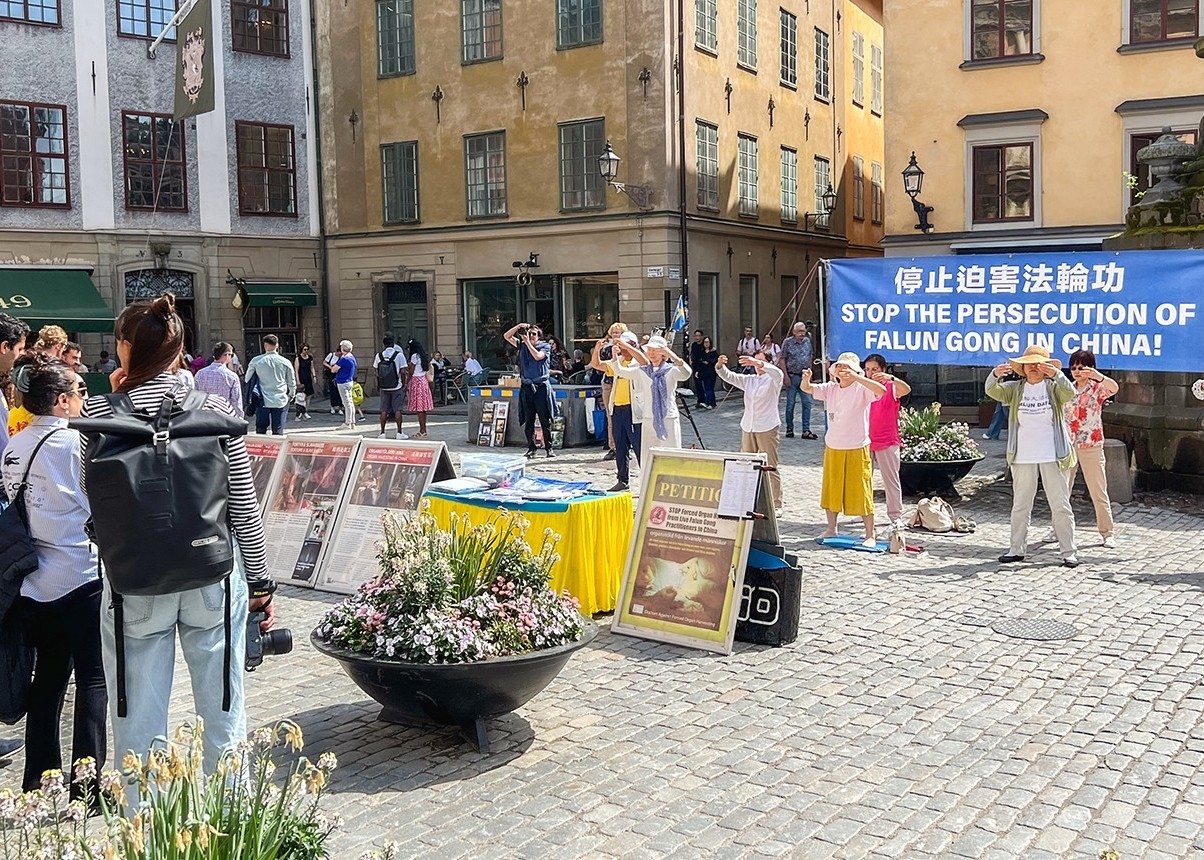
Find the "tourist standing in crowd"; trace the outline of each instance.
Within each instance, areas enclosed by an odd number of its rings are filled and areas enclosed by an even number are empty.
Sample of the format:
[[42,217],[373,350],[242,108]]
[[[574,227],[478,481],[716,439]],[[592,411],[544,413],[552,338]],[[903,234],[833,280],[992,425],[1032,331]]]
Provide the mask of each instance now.
[[586,364],[584,360],[584,352],[579,348],[575,348],[572,354],[573,360],[569,370],[569,375],[573,376],[580,373],[586,369]]
[[327,395],[330,402],[330,414],[342,413],[343,409],[341,395],[335,382],[336,372],[332,368],[336,366],[341,353],[337,347],[326,355],[323,361],[323,372]]
[[[743,338],[739,341],[736,352],[737,357],[746,356],[753,357],[760,348],[760,343],[754,335],[754,331],[752,326],[746,325],[743,331]],[[756,373],[751,366],[741,366],[741,373],[750,374]]]
[[736,374],[727,368],[727,355],[719,355],[717,373],[727,383],[743,390],[744,409],[741,421],[741,452],[764,453],[771,471],[767,472],[775,508],[781,510],[783,503],[781,479],[778,469],[779,459],[779,430],[781,422],[777,407],[785,375],[772,361],[769,353],[763,349],[755,355],[739,357],[740,365],[754,368],[754,375]]
[[[998,559],[1002,564],[1024,560],[1027,547],[1027,535],[1039,479],[1047,498],[1065,567],[1076,567],[1075,524],[1068,491],[1068,472],[1076,463],[1076,452],[1064,419],[1064,408],[1075,398],[1075,388],[1059,370],[1060,362],[1050,357],[1049,350],[1033,344],[1020,356],[994,368],[986,379],[985,390],[987,395],[1010,408],[1006,457],[1013,476],[1010,550]],[[1012,381],[1000,381],[1013,372],[1022,378]]]
[[553,407],[553,394],[550,382],[550,346],[542,337],[542,333],[538,326],[520,322],[502,335],[506,341],[517,349],[521,376],[520,408],[528,449],[525,457],[532,458],[537,452],[534,436],[535,421],[537,417],[542,430],[546,456],[553,457],[551,429],[551,419]]
[[867,377],[862,370],[859,359],[854,353],[844,352],[832,365],[833,381],[811,384],[812,372],[809,368],[801,373],[801,389],[825,403],[828,425],[826,432],[820,503],[826,513],[828,528],[819,536],[820,540],[838,536],[838,514],[861,517],[865,528],[864,547],[875,547],[874,512],[869,427],[871,404],[885,393],[885,388],[881,383]]
[[785,373],[788,381],[785,383],[787,392],[785,410],[786,438],[794,438],[794,418],[796,401],[801,400],[801,420],[799,437],[803,439],[817,439],[816,435],[811,431],[812,395],[801,387],[802,372],[811,370],[814,356],[812,341],[806,325],[802,322],[796,322],[792,328],[792,335],[785,339],[781,347],[779,366]]
[[[9,401],[5,393],[16,388],[11,383],[11,372],[15,361],[25,351],[26,339],[29,334],[29,327],[22,321],[0,311],[0,460],[1,462],[10,438],[7,431],[9,408]],[[0,739],[0,760],[6,760],[24,747],[24,739]],[[3,482],[0,482],[0,512],[7,506],[7,497],[4,491]]]
[[985,440],[999,440],[1002,432],[1008,422],[1009,412],[1008,407],[997,401],[995,407],[991,420],[987,429],[981,437]]
[[17,609],[35,654],[36,666],[27,698],[25,767],[22,786],[25,791],[40,789],[43,771],[63,769],[60,741],[62,709],[69,681],[74,671],[75,685],[71,764],[83,758],[94,758],[96,767],[85,781],[71,782],[71,799],[98,799],[97,775],[106,761],[106,686],[101,654],[101,586],[96,551],[84,529],[92,514],[80,484],[82,436],[68,427],[68,420],[79,416],[88,393],[81,377],[71,366],[44,353],[31,353],[17,360],[12,372],[15,385],[34,417],[28,429],[12,439],[3,457],[3,484],[9,498],[15,499],[23,482],[29,531],[35,546],[38,568],[22,581]]
[[373,366],[377,374],[379,409],[380,438],[385,438],[388,420],[391,415],[394,419],[398,439],[404,440],[410,438],[403,431],[403,417],[407,404],[407,384],[408,362],[402,349],[396,346],[393,333],[385,333],[382,342],[382,350],[374,356]]
[[770,364],[777,365],[779,362],[781,354],[781,349],[774,341],[772,333],[766,333],[760,343],[760,351],[764,353]]
[[217,342],[212,351],[212,360],[195,375],[195,388],[199,391],[221,398],[239,415],[243,415],[242,387],[241,380],[229,367],[233,354],[233,346],[227,342]]
[[704,334],[701,329],[695,329],[687,353],[687,360],[693,374],[692,385],[696,395],[696,408],[701,409],[706,408],[706,400],[701,376]]
[[82,374],[88,372],[88,368],[82,361],[82,347],[77,343],[70,341],[65,345],[61,359],[76,372]]
[[[633,454],[639,461],[645,401],[633,380],[621,375],[612,375],[613,379],[611,391],[611,422],[615,443],[616,484],[610,488],[610,492],[620,492],[628,490],[630,485],[630,458]],[[616,356],[605,363],[612,366],[619,365],[634,368],[639,368],[634,360]],[[632,332],[624,332],[619,336],[622,342],[633,348],[638,348],[638,340]],[[601,350],[607,345],[607,339],[598,340],[594,348],[594,359],[600,361]]]
[[1094,353],[1087,350],[1078,350],[1070,355],[1069,364],[1076,394],[1064,407],[1064,415],[1076,452],[1077,465],[1070,465],[1067,476],[1068,495],[1073,489],[1077,468],[1081,468],[1095,511],[1098,529],[1105,548],[1116,548],[1115,529],[1106,477],[1102,410],[1107,400],[1118,392],[1119,386],[1116,381],[1098,371]]
[[553,335],[548,337],[548,341],[550,349],[549,358],[549,372],[552,378],[557,381],[568,373],[570,364],[567,352],[557,337]]
[[[173,677],[176,633],[192,682],[194,712],[203,722],[204,770],[213,773],[221,756],[247,738],[243,690],[246,619],[249,611],[263,611],[267,616],[260,629],[266,631],[275,624],[275,608],[269,596],[248,601],[247,579],[268,577],[265,541],[249,460],[243,438],[229,439],[229,521],[237,547],[235,567],[227,582],[165,595],[122,595],[124,664],[136,670],[126,672],[126,716],[110,713],[117,758],[130,751],[143,756],[157,738],[166,736]],[[167,294],[151,301],[140,301],[127,306],[116,321],[117,351],[122,366],[110,377],[115,391],[129,395],[135,409],[156,411],[166,395],[181,403],[186,395],[171,375],[183,348],[183,323],[174,310],[174,296]],[[117,642],[112,593],[106,580],[101,601],[101,636],[109,703],[117,706]],[[102,395],[87,400],[82,415],[93,418],[112,415],[109,403]],[[207,397],[204,408],[234,416],[234,412],[219,398]],[[223,692],[229,689],[230,709],[223,709]],[[231,632],[227,652],[226,631]],[[235,619],[227,628],[225,618]]]
[[108,374],[117,369],[117,363],[111,357],[108,351],[102,349],[99,353],[99,360],[93,369],[95,372]]
[[911,392],[909,384],[886,372],[886,360],[880,353],[867,356],[864,363],[866,374],[873,380],[883,385],[885,389],[884,395],[875,400],[870,408],[869,425],[871,459],[882,477],[885,493],[888,519],[891,524],[897,524],[903,517],[902,491],[899,475],[902,442],[899,429],[900,400]]
[[297,383],[296,408],[296,416],[298,420],[307,420],[311,417],[309,413],[309,407],[316,392],[315,381],[315,360],[310,351],[309,343],[303,343],[298,354],[294,360],[294,370]]
[[406,345],[409,356],[410,371],[408,383],[408,410],[417,416],[419,428],[415,438],[427,438],[427,414],[435,409],[430,384],[434,371],[422,345],[412,338]]
[[195,377],[191,367],[191,360],[186,353],[182,352],[179,358],[175,369],[174,374],[179,384],[185,389],[190,390],[195,387]]
[[248,384],[258,381],[263,401],[256,411],[256,432],[262,434],[267,433],[270,425],[272,435],[283,435],[289,406],[295,395],[297,386],[293,364],[278,352],[279,341],[276,335],[268,333],[262,340],[264,352],[252,359],[247,368],[246,379]]
[[68,342],[67,332],[59,325],[46,325],[40,330],[36,341],[33,347],[34,351],[40,352],[54,358],[61,358]]
[[613,368],[607,363],[614,359],[615,344],[628,329],[627,325],[621,322],[615,322],[608,327],[606,340],[600,350],[596,345],[591,358],[590,368],[602,374],[601,382],[603,403],[607,417],[607,450],[602,460],[614,459],[616,455],[612,419],[613,386],[615,379]]
[[713,345],[711,338],[707,336],[702,338],[697,363],[697,371],[702,397],[699,408],[711,410],[716,408],[715,392],[719,354]]
[[646,398],[643,426],[640,436],[640,469],[648,469],[648,452],[653,447],[682,448],[680,423],[676,392],[678,383],[687,381],[692,373],[684,361],[672,351],[663,337],[656,335],[650,337],[643,352],[623,341],[615,343],[618,350],[639,363],[640,367],[627,367],[617,364],[613,365],[616,375],[638,380],[645,391]]
[[353,354],[353,343],[348,340],[342,340],[339,344],[337,357],[333,363],[327,363],[327,367],[334,375],[334,382],[339,395],[345,420],[341,426],[345,429],[354,429],[356,425],[357,408],[353,401],[352,387],[356,377],[358,363]]

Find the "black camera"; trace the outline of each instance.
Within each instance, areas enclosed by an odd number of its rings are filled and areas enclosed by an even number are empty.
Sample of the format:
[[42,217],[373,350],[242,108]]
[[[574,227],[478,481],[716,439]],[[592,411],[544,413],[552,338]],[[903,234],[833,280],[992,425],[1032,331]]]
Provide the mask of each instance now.
[[[264,633],[260,631],[260,623],[268,617],[265,611],[250,611],[247,620],[245,659],[245,668],[249,673],[262,664],[264,657],[287,654],[293,650],[293,638],[290,630],[283,628],[274,629]],[[253,600],[273,595],[277,588],[276,581],[269,579],[248,579],[249,600]]]

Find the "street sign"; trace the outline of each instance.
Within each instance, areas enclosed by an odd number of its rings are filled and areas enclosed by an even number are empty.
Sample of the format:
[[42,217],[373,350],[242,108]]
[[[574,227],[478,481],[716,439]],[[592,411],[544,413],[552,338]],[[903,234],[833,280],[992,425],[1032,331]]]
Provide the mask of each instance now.
[[681,280],[681,271],[680,267],[669,266],[668,269],[668,279],[672,281]]
[[664,266],[648,266],[646,270],[646,278],[664,278]]

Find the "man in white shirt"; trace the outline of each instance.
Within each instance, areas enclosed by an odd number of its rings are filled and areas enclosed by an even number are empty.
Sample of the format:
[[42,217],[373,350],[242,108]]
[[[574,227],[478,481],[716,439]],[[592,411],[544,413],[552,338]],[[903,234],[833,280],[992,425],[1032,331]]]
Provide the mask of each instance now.
[[464,372],[469,376],[475,376],[481,373],[483,368],[479,361],[474,358],[471,352],[467,351],[463,353],[464,367]]
[[[752,326],[745,326],[743,332],[743,337],[740,341],[737,348],[737,354],[738,358],[745,357],[753,357],[760,349],[760,343],[754,335]],[[742,366],[740,372],[746,374],[752,374],[755,372],[751,366]]]
[[783,503],[781,481],[777,468],[779,463],[780,421],[778,406],[784,378],[782,371],[769,360],[765,352],[759,351],[752,356],[741,356],[738,361],[743,368],[752,368],[752,375],[736,374],[727,368],[727,355],[720,355],[716,368],[719,376],[729,384],[742,389],[744,398],[744,411],[741,422],[741,452],[767,454],[768,475],[775,507],[780,509]]
[[404,440],[410,438],[402,430],[404,411],[407,405],[406,390],[408,378],[407,370],[408,364],[403,350],[395,345],[395,341],[392,333],[386,333],[383,338],[383,349],[374,357],[373,366],[377,371],[378,390],[380,401],[379,406],[380,438],[385,438],[388,419],[390,415],[394,416],[398,439]]

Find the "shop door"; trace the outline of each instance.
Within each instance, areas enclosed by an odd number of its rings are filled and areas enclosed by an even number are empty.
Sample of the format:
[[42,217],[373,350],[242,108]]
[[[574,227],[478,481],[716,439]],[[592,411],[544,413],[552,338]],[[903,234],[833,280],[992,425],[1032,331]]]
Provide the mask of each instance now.
[[384,284],[385,310],[385,330],[393,335],[396,343],[403,348],[411,338],[421,344],[428,355],[434,350],[429,338],[427,295],[427,286],[425,282],[394,282]]

